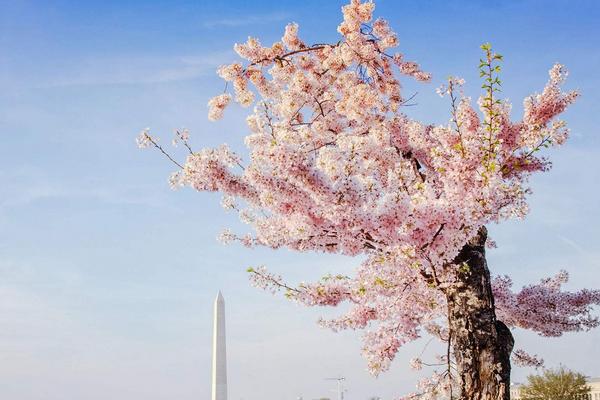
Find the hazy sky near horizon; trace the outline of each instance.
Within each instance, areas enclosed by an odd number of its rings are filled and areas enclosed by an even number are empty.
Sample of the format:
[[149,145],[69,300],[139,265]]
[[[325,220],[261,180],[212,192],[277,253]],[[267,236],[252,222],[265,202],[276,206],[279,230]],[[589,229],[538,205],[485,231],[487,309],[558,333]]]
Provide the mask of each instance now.
[[[332,333],[315,325],[317,317],[331,310],[302,308],[249,286],[245,270],[249,266],[265,265],[294,282],[316,279],[326,273],[352,273],[358,259],[221,245],[214,239],[224,227],[242,228],[234,216],[221,210],[218,195],[169,189],[167,179],[174,168],[157,153],[137,150],[134,138],[146,126],[169,144],[173,128],[189,127],[196,149],[224,142],[241,149],[247,110],[233,107],[222,122],[208,123],[206,101],[224,88],[215,71],[220,64],[237,60],[231,46],[253,34],[267,44],[279,39],[287,22],[299,22],[301,35],[309,42],[336,41],[342,1],[59,1],[0,0],[0,318],[0,398],[15,400],[112,399],[116,400],[205,399],[210,395],[210,348],[213,299],[220,288],[226,298],[230,400],[267,400],[334,397],[335,382],[324,378],[346,376],[347,400],[377,395],[385,399],[413,390],[418,375],[407,368],[408,360],[426,345],[423,339],[402,349],[390,371],[375,379],[366,373],[358,332]],[[493,274],[511,274],[517,287],[566,269],[572,275],[568,288],[600,288],[599,133],[600,2],[592,1],[378,1],[375,15],[387,18],[399,34],[401,51],[434,74],[431,85],[405,81],[406,93],[417,91],[418,106],[406,109],[410,116],[440,124],[448,120],[448,104],[434,90],[451,73],[467,79],[466,92],[475,98],[479,95],[477,68],[481,43],[489,40],[504,57],[504,95],[512,100],[518,117],[523,97],[543,87],[551,64],[560,60],[571,71],[566,87],[579,89],[583,95],[566,115],[573,134],[567,145],[551,153],[554,170],[532,180],[531,212],[527,219],[489,227],[499,247],[488,254]],[[600,330],[549,339],[516,330],[517,345],[543,357],[551,368],[561,363],[591,376],[600,376]],[[514,379],[521,382],[531,369],[514,368]]]

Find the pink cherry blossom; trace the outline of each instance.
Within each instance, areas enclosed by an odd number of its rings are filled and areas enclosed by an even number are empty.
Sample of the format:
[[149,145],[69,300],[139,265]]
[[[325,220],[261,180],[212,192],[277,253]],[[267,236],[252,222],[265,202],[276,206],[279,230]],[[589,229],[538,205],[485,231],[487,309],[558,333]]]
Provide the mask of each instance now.
[[211,121],[215,121],[222,118],[224,110],[231,100],[231,96],[228,94],[222,94],[211,99],[208,104],[209,108],[210,108],[208,117]]

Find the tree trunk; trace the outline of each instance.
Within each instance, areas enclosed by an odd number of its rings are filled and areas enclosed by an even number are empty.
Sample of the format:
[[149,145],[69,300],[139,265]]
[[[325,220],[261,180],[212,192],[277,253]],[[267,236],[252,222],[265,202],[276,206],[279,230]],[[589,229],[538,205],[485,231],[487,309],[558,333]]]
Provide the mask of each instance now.
[[464,246],[454,262],[460,266],[455,285],[446,291],[451,340],[458,376],[460,388],[459,399],[470,400],[510,400],[510,355],[514,342],[511,332],[504,323],[496,319],[494,301],[490,279],[490,275],[485,257],[485,242],[487,238],[487,229],[483,226],[474,238]]

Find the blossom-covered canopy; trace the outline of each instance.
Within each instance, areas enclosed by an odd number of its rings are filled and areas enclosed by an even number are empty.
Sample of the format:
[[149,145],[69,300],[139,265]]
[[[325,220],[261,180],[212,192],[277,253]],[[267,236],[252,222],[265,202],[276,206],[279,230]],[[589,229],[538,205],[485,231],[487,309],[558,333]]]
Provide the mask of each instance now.
[[[255,106],[246,121],[250,132],[245,138],[249,159],[233,153],[227,146],[190,153],[182,169],[173,176],[173,184],[224,193],[223,207],[238,211],[242,220],[253,227],[254,235],[238,236],[227,230],[222,236],[223,241],[239,240],[246,245],[364,256],[354,276],[328,276],[317,282],[292,287],[262,268],[251,269],[253,280],[259,286],[285,290],[287,296],[307,305],[337,305],[343,301],[352,304],[348,312],[336,319],[321,322],[334,329],[365,329],[364,350],[370,371],[375,374],[387,368],[400,346],[427,333],[446,339],[446,300],[441,289],[452,284],[463,265],[453,262],[463,246],[483,225],[527,214],[528,177],[535,172],[548,170],[549,162],[538,155],[543,148],[562,145],[569,134],[564,123],[556,118],[578,97],[576,92],[563,92],[560,87],[568,73],[559,63],[551,68],[548,82],[542,92],[524,99],[524,115],[517,121],[510,120],[511,105],[498,98],[500,57],[486,44],[480,66],[485,92],[474,107],[470,98],[463,96],[460,79],[451,78],[438,92],[450,98],[450,122],[439,126],[419,122],[404,115],[402,106],[409,100],[403,96],[399,79],[401,75],[427,82],[431,76],[394,49],[399,41],[384,19],[371,20],[375,3],[354,0],[343,8],[343,21],[339,26],[340,41],[328,44],[307,44],[298,37],[298,24],[287,25],[282,39],[269,47],[252,38],[234,48],[244,61],[223,66],[218,72],[235,94],[224,93],[209,101],[211,121],[221,118],[232,98],[244,107]],[[522,327],[550,337],[599,325],[590,312],[590,305],[600,303],[600,292],[584,290],[574,293],[560,291],[568,276],[564,273],[513,293],[509,277],[497,277],[493,284],[498,317],[510,327]],[[519,350],[513,354],[520,360],[536,363],[536,359]],[[140,138],[141,145],[156,143],[146,130]]]

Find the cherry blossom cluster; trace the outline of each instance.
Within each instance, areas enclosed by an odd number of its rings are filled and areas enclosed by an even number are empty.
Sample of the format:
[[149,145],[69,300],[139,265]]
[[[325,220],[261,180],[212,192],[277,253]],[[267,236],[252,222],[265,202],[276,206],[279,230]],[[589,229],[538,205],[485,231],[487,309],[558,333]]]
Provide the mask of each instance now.
[[515,349],[512,354],[511,358],[517,365],[530,367],[539,368],[543,367],[544,363],[543,359],[540,358],[536,355],[530,355],[525,351],[521,349]]
[[596,316],[592,315],[592,305],[600,305],[600,291],[583,289],[577,292],[562,291],[561,286],[568,281],[568,275],[566,271],[561,271],[555,277],[544,279],[538,284],[526,286],[518,293],[511,292],[512,280],[506,276],[494,278],[493,288],[498,318],[509,326],[518,327],[534,331],[544,336],[560,336],[565,332],[587,330],[598,326],[600,322]]
[[440,373],[436,371],[431,376],[420,380],[417,385],[417,392],[407,394],[400,399],[403,400],[429,400],[448,399],[457,398],[458,390],[454,389],[457,384],[450,375],[444,373]]

